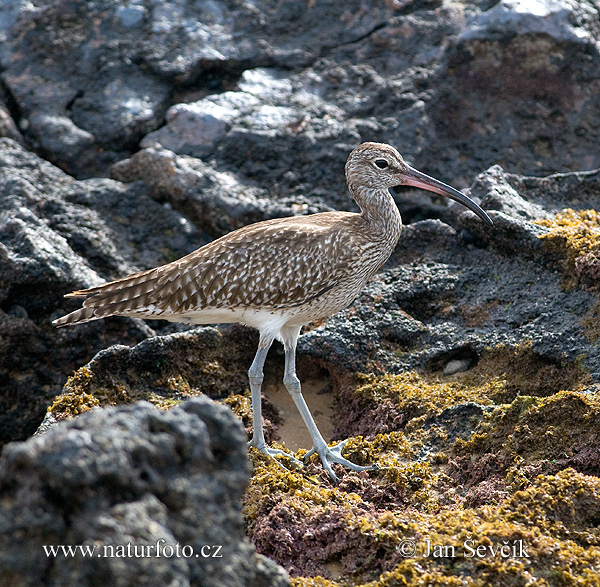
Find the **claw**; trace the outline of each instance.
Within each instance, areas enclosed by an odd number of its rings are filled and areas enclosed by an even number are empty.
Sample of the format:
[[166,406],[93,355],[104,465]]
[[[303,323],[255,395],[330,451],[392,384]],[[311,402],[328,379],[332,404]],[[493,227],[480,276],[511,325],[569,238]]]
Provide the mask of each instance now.
[[280,449],[275,448],[271,448],[264,444],[257,446],[251,440],[248,444],[249,447],[253,447],[257,450],[267,455],[273,459],[276,463],[284,469],[289,470],[275,457],[282,456],[289,460],[292,465],[292,469],[297,470],[303,468],[303,463],[291,454]]
[[314,446],[304,456],[305,463],[309,457],[315,453],[318,453],[324,468],[327,472],[334,483],[338,483],[339,479],[333,471],[331,465],[336,462],[356,472],[373,470],[378,469],[377,465],[361,466],[353,463],[341,455],[342,451],[347,441],[347,439],[329,448],[326,444],[318,447]]

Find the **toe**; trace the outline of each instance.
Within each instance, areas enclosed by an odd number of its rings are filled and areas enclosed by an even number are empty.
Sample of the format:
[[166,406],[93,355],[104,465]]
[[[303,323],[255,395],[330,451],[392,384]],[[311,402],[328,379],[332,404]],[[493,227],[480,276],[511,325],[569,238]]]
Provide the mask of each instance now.
[[339,481],[335,473],[333,472],[332,465],[334,463],[340,464],[356,472],[373,470],[377,468],[377,465],[363,466],[353,463],[347,459],[341,454],[347,440],[345,440],[332,447],[325,446],[321,447],[313,447],[304,457],[305,462],[314,452],[318,453],[324,468],[333,482],[336,483]]
[[306,463],[310,457],[311,456],[317,452],[317,450],[313,445],[313,448],[312,448],[304,455],[303,460]]
[[334,472],[329,461],[324,457],[320,457],[324,468],[328,474],[331,480],[334,484],[338,484],[339,480],[337,476]]
[[280,449],[274,448],[270,448],[265,444],[261,446],[257,447],[250,443],[250,446],[252,446],[264,454],[270,457],[282,467],[286,470],[286,468],[283,464],[277,457],[283,457],[286,459],[288,459],[292,469],[297,470],[303,468],[303,463],[296,458],[292,454]]

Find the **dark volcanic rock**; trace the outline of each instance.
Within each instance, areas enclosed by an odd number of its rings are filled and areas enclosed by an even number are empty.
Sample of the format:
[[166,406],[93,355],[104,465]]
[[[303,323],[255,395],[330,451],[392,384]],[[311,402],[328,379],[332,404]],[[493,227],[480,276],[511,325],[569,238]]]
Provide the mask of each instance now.
[[[432,117],[444,156],[441,165],[460,156],[479,162],[483,168],[494,162],[521,173],[550,173],[556,170],[581,170],[600,166],[598,153],[588,148],[588,139],[598,131],[598,99],[598,19],[597,8],[592,2],[536,2],[526,3],[504,0],[483,11],[473,11],[455,38],[449,43],[440,73],[440,85],[432,102]],[[572,130],[565,136],[565,127]]]
[[[180,585],[238,587],[283,587],[290,584],[284,571],[256,553],[244,534],[240,504],[249,473],[243,429],[227,408],[218,406],[206,398],[195,398],[169,411],[161,412],[145,402],[130,407],[98,409],[26,442],[8,445],[2,455],[0,469],[0,582],[15,585],[81,585],[150,586]],[[44,549],[62,544],[91,549],[93,554],[47,556]],[[173,555],[178,544],[180,553]]]
[[[39,152],[79,177],[106,173],[108,166],[137,150],[139,144],[158,140],[167,149],[203,157],[209,156],[250,178],[280,185],[285,193],[343,193],[343,183],[326,169],[343,163],[347,147],[371,138],[395,143],[414,163],[465,186],[471,175],[496,163],[520,173],[549,173],[559,168],[576,170],[600,166],[595,141],[600,104],[598,86],[597,10],[592,2],[475,3],[395,2],[367,6],[358,0],[342,5],[336,2],[282,3],[266,0],[251,4],[231,2],[163,4],[97,0],[85,3],[64,0],[28,8],[12,2],[0,6],[0,63],[10,109],[27,141]],[[229,90],[243,96],[210,96]]]
[[[330,6],[316,4],[310,9],[290,3],[261,2],[259,6],[236,2],[131,4],[112,0],[87,2],[61,0],[47,5],[18,10],[12,3],[5,3],[0,10],[0,62],[4,70],[3,77],[22,116],[21,125],[30,141],[53,161],[76,175],[87,176],[103,172],[108,164],[122,158],[133,150],[144,135],[160,125],[173,93],[197,87],[202,91],[215,91],[235,78],[245,69],[269,64],[291,66],[306,65],[328,47],[339,42],[352,42],[384,24],[391,11],[385,8],[363,11],[359,18],[336,18],[325,27],[319,24],[328,17]],[[359,13],[360,2],[353,0],[354,10]],[[74,67],[64,67],[65,61]]]
[[600,185],[598,172],[565,174],[542,179],[511,176],[494,167],[477,178],[472,192],[490,212],[495,224],[491,230],[471,213],[458,206],[452,208],[457,228],[462,226],[473,232],[458,232],[438,221],[422,221],[405,227],[388,269],[375,278],[351,307],[332,318],[325,326],[312,330],[301,337],[298,348],[330,365],[353,370],[383,369],[395,372],[410,368],[441,370],[449,360],[471,357],[475,362],[485,349],[501,345],[513,346],[529,343],[539,356],[558,364],[580,360],[596,377],[600,376],[600,351],[596,345],[591,345],[585,319],[598,301],[593,291],[578,288],[567,292],[552,254],[546,251],[539,237],[548,229],[530,222],[569,205],[594,208],[600,206]]
[[124,345],[115,345],[98,353],[85,367],[86,375],[78,381],[80,387],[77,391],[104,398],[110,403],[132,402],[150,397],[172,398],[176,391],[203,393],[214,399],[223,399],[236,394],[243,394],[248,388],[247,372],[254,356],[258,340],[253,330],[242,326],[235,325],[220,331],[211,327],[201,327],[191,331],[149,338],[131,348]]
[[324,208],[310,204],[308,198],[295,199],[287,198],[280,201],[269,197],[267,191],[250,182],[240,183],[231,172],[220,172],[198,159],[187,156],[182,156],[158,147],[142,149],[131,157],[114,165],[111,170],[113,178],[124,182],[143,181],[154,198],[159,201],[166,202],[192,220],[196,226],[214,236],[218,236],[251,223],[266,219],[292,215],[297,212],[318,212]]
[[50,324],[51,320],[75,305],[62,299],[67,292],[170,260],[191,250],[200,243],[196,229],[180,215],[158,204],[147,195],[141,183],[126,185],[110,180],[100,179],[78,182],[8,139],[0,140],[0,443],[24,438],[37,428],[51,399],[59,392],[69,372],[88,360],[100,349],[115,342],[137,343],[152,332],[145,324],[128,321],[116,321],[105,327],[96,323],[84,329],[57,329]]
[[[163,406],[202,391],[224,400],[250,425],[246,373],[257,339],[242,328],[174,333],[180,327],[149,323],[162,337],[140,322],[117,318],[56,331],[49,322],[79,305],[61,298],[68,291],[170,261],[235,228],[267,218],[335,209],[357,210],[347,193],[342,169],[350,150],[365,139],[393,143],[412,165],[471,194],[495,219],[492,230],[463,207],[415,189],[396,188],[393,195],[407,224],[394,255],[351,307],[324,324],[312,324],[299,340],[300,366],[328,368],[334,400],[334,434],[351,436],[345,451],[356,462],[382,464],[379,470],[359,475],[340,471],[340,487],[329,487],[315,458],[300,473],[283,471],[253,455],[255,471],[245,508],[247,531],[261,550],[300,575],[327,575],[347,585],[416,584],[424,578],[514,586],[538,581],[567,586],[584,576],[593,583],[600,558],[597,548],[598,434],[600,223],[600,154],[597,143],[600,115],[600,31],[597,2],[560,0],[448,2],[425,0],[282,2],[278,0],[175,2],[109,0],[34,2],[0,1],[0,137],[0,220],[0,443],[32,433],[70,372],[77,369],[50,413],[59,420],[95,405],[148,399]],[[157,449],[159,464],[148,464],[149,478],[133,480],[130,495],[119,487],[117,504],[102,484],[103,519],[92,500],[61,483],[53,508],[79,508],[77,517],[39,518],[39,532],[76,518],[59,532],[95,537],[133,535],[178,537],[172,505],[152,483],[164,453]],[[532,560],[402,557],[398,544],[429,533],[459,547],[467,530],[492,545],[523,538],[531,547]],[[37,459],[34,483],[78,473],[79,440],[53,472]],[[76,567],[50,564],[38,551],[31,571],[43,569],[61,583]],[[194,566],[179,558],[151,571],[163,583]],[[94,561],[103,583],[117,582],[119,561]],[[281,350],[275,347],[267,365],[266,389],[281,373]],[[146,575],[153,561],[133,561],[121,576]],[[276,413],[266,404],[268,441],[278,434]],[[59,439],[85,434],[74,424],[50,437]],[[109,472],[119,484],[128,473],[110,465]],[[148,407],[124,412],[146,422]],[[191,484],[197,468],[180,473]],[[169,429],[172,415],[155,416]],[[18,467],[34,467],[21,455]],[[177,410],[182,423],[193,416]]]

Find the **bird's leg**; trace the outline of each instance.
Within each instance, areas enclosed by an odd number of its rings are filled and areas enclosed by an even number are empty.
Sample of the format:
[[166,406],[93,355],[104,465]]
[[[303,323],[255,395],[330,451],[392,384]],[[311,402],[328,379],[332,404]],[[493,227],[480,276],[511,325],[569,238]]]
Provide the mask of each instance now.
[[295,356],[296,352],[296,343],[300,328],[297,328],[294,336],[284,337],[285,360],[284,383],[304,421],[313,441],[313,448],[304,456],[305,460],[316,452],[320,457],[323,465],[333,482],[337,483],[338,479],[331,467],[332,463],[338,463],[355,471],[372,470],[375,466],[361,466],[351,462],[342,456],[341,452],[347,440],[342,441],[333,447],[329,447],[317,427],[301,392],[301,383],[296,374]]
[[290,459],[298,465],[302,467],[302,463],[289,454],[279,449],[269,448],[266,444],[264,436],[262,421],[261,390],[263,379],[263,367],[270,347],[273,339],[265,340],[261,337],[255,357],[248,373],[250,385],[253,417],[253,436],[248,445],[274,458],[278,455],[284,456]]

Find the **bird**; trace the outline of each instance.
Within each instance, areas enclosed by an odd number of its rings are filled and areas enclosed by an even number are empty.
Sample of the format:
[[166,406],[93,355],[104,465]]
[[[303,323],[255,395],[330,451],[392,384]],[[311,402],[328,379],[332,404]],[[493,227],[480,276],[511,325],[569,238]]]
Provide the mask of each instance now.
[[297,467],[304,464],[283,450],[267,446],[263,431],[261,400],[263,369],[269,349],[276,338],[283,344],[285,359],[283,382],[294,401],[312,438],[313,446],[304,456],[304,462],[316,452],[333,483],[339,480],[331,465],[336,463],[356,472],[376,468],[377,464],[362,466],[347,460],[342,454],[346,440],[329,447],[318,429],[302,394],[300,381],[296,373],[296,346],[302,327],[314,321],[323,321],[351,304],[368,281],[390,257],[400,237],[402,226],[400,213],[389,190],[396,186],[412,186],[446,196],[466,206],[488,225],[494,224],[487,213],[460,191],[411,167],[394,147],[384,143],[366,142],[352,149],[345,166],[347,187],[360,212],[334,211],[265,220],[235,230],[170,263],[97,286],[68,293],[65,297],[84,298],[81,308],[53,321],[55,326],[66,326],[112,316],[165,320],[190,324],[244,323],[259,330],[258,348],[248,371],[253,417],[253,433],[248,445],[274,458],[284,455]]

